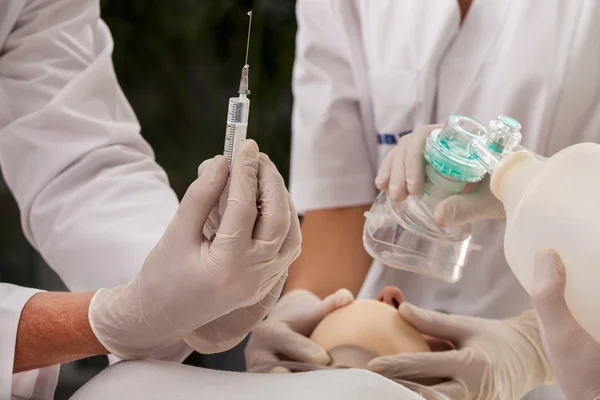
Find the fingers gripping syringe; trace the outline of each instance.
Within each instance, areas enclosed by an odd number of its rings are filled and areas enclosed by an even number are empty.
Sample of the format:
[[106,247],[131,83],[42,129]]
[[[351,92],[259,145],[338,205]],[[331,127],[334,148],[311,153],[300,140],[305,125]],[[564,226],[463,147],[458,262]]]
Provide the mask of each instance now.
[[[229,102],[225,135],[224,154],[228,161],[231,168],[241,142],[246,139],[247,129],[249,114],[250,101],[247,97],[250,93],[248,82],[249,65],[248,64],[248,54],[250,38],[252,15],[252,11],[248,11],[249,21],[245,62],[242,69],[240,82],[238,92],[240,96],[230,98]],[[222,216],[226,206],[229,192],[229,180],[226,187],[220,199],[219,208],[219,215]]]

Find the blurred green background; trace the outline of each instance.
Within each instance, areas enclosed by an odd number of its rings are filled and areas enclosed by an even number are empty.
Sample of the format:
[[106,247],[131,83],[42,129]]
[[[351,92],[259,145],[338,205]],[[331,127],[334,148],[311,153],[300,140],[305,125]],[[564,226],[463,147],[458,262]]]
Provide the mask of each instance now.
[[[181,196],[197,174],[197,167],[205,159],[222,153],[229,96],[236,96],[245,53],[248,22],[247,10],[253,9],[252,35],[249,53],[251,101],[248,137],[255,139],[263,152],[267,152],[287,180],[289,169],[290,125],[292,100],[291,75],[294,53],[295,20],[293,0],[101,0],[101,11],[114,36],[114,66],[121,85],[140,121],[143,135],[154,148],[158,163],[166,170],[174,189]],[[64,290],[62,283],[28,244],[21,231],[18,209],[6,187],[0,181],[0,254],[1,260],[0,281],[50,290]],[[106,366],[106,357],[99,357],[67,364],[62,367],[56,399],[67,399],[84,382]],[[243,370],[243,344],[225,354],[208,356],[192,355],[185,363],[220,369]]]
[[114,63],[121,84],[142,124],[143,134],[155,149],[157,160],[168,172],[173,187],[181,194],[195,177],[199,163],[209,157],[222,153],[228,98],[236,95],[245,53],[248,24],[247,10],[253,9],[252,33],[249,56],[251,100],[248,136],[257,141],[262,151],[268,153],[287,178],[289,161],[291,97],[290,81],[294,54],[295,19],[294,14],[294,1],[286,0],[153,1],[141,0],[105,0],[101,2],[103,17],[110,27],[115,38]]

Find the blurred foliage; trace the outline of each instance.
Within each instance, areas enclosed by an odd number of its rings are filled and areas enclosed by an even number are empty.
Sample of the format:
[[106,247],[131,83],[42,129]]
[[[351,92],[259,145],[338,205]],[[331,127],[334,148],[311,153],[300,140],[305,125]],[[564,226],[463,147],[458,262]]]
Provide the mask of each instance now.
[[102,0],[101,5],[102,16],[112,31],[115,43],[113,57],[117,76],[142,125],[142,133],[154,148],[158,162],[166,169],[173,186],[180,196],[196,176],[197,166],[205,159],[222,153],[228,98],[237,95],[237,89],[244,60],[248,19],[247,11],[253,9],[252,34],[249,53],[251,101],[248,137],[257,140],[262,151],[267,152],[286,178],[289,168],[290,122],[292,100],[290,83],[294,52],[295,21],[293,0],[170,0]]

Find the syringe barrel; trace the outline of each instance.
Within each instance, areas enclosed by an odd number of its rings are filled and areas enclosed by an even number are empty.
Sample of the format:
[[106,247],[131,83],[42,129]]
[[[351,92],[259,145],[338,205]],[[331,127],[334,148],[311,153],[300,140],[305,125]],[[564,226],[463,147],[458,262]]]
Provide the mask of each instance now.
[[247,123],[248,121],[250,101],[246,95],[242,94],[238,97],[232,97],[229,99],[229,103],[227,121],[229,123]]
[[[239,97],[233,97],[229,99],[228,113],[227,118],[224,151],[224,155],[227,159],[231,168],[241,142],[246,139],[247,127],[249,113],[250,101],[246,95],[241,94]],[[222,217],[227,203],[229,188],[229,180],[220,199],[219,210],[219,215]]]
[[247,126],[249,114],[250,100],[245,95],[241,95],[238,97],[233,97],[229,99],[229,104],[227,118],[226,130],[224,148],[224,155],[228,160],[231,165],[235,157],[241,142],[246,139]]

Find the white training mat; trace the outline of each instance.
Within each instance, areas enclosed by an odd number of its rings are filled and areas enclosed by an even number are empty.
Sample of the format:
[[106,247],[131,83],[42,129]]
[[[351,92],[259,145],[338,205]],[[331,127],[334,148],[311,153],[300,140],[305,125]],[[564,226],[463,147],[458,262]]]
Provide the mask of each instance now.
[[236,399],[255,400],[328,400],[332,399],[351,400],[376,399],[381,400],[422,400],[423,398],[403,386],[378,375],[365,370],[352,369],[319,371],[289,374],[259,374],[211,370],[173,363],[151,360],[120,362],[105,369],[74,394],[71,400],[121,400],[160,400],[167,399],[190,400],[231,400]]

